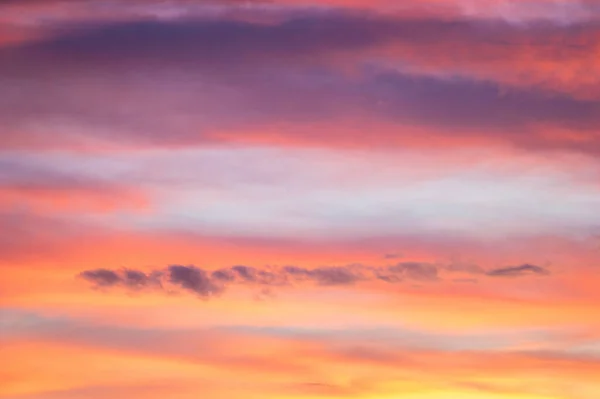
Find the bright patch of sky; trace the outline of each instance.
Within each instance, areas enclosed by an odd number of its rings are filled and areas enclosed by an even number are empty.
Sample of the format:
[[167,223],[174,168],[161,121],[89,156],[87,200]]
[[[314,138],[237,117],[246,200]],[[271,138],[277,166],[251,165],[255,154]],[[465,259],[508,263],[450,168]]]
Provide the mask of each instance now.
[[78,173],[145,189],[153,196],[155,214],[116,215],[117,222],[145,228],[172,228],[207,233],[263,237],[302,237],[357,238],[381,234],[451,234],[484,238],[502,237],[508,235],[531,235],[584,233],[600,224],[600,187],[591,183],[598,172],[582,159],[563,159],[556,155],[553,162],[541,155],[515,155],[508,158],[474,150],[447,151],[435,150],[394,152],[336,151],[262,147],[216,147],[181,151],[146,152],[108,157],[52,155],[30,158],[28,162],[41,168],[50,163],[61,172]]

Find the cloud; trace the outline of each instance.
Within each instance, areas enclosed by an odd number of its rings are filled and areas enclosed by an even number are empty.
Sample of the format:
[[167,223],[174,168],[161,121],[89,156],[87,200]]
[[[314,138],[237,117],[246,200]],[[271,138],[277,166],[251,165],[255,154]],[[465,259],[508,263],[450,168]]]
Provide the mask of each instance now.
[[216,285],[205,271],[201,269],[188,266],[172,265],[168,267],[168,276],[169,282],[184,289],[195,293],[202,297],[207,297],[219,294],[222,290],[222,288]]
[[144,273],[136,270],[124,269],[124,275],[126,284],[132,288],[142,288],[148,285],[150,280],[152,280],[154,276],[148,276]]
[[[82,73],[84,68],[93,73],[122,67],[171,67],[209,71],[215,74],[225,71],[241,73],[255,67],[297,67],[333,65],[337,66],[390,61],[395,68],[414,68],[413,72],[491,80],[521,86],[540,85],[568,91],[568,82],[575,83],[580,90],[594,81],[598,84],[598,75],[591,73],[575,75],[579,69],[596,65],[596,47],[600,38],[600,25],[595,21],[572,24],[540,23],[517,25],[500,20],[477,21],[464,17],[450,18],[432,15],[394,17],[366,12],[360,13],[332,9],[316,11],[308,9],[278,8],[277,11],[257,9],[254,18],[240,19],[228,14],[217,16],[167,20],[137,19],[99,23],[77,24],[77,28],[64,27],[60,36],[50,35],[46,40],[12,49],[0,54],[0,67],[19,76],[26,76],[31,72],[60,72],[62,67]],[[32,63],[35,59],[48,63],[44,69]],[[269,23],[261,22],[260,14],[275,20]],[[455,56],[457,52],[464,56],[459,59]]]
[[[262,269],[243,265],[238,265],[211,271],[192,265],[171,265],[164,269],[154,270],[149,273],[132,269],[115,270],[99,269],[80,272],[79,277],[99,288],[122,287],[137,289],[151,289],[168,292],[175,290],[193,293],[203,298],[218,296],[228,288],[235,286],[248,286],[262,289],[309,284],[320,286],[349,286],[364,282],[384,282],[390,284],[400,283],[404,281],[429,282],[443,281],[440,273],[444,268],[435,264],[420,262],[403,262],[383,267],[376,267],[359,264],[354,264],[343,266],[327,266],[308,268],[298,266],[266,267]],[[538,275],[549,274],[540,266],[526,265],[486,271],[485,274],[492,277],[501,276],[521,277],[533,274]],[[480,273],[479,268],[476,273]]]
[[[126,273],[124,278],[114,271],[106,269],[97,269],[95,270],[88,270],[81,273],[80,276],[84,279],[92,282],[99,287],[108,287],[117,285],[123,283],[128,284],[130,275]],[[141,273],[144,277],[145,279],[146,275],[145,274]],[[135,272],[136,275],[141,274],[136,272]],[[134,280],[138,280],[135,277]]]
[[405,277],[410,279],[424,281],[434,281],[438,279],[438,267],[435,265],[427,263],[415,262],[403,262],[388,268],[391,272],[395,273],[400,274]]
[[[99,374],[94,370],[70,367],[75,356],[77,366],[90,359],[99,360],[95,364],[109,364],[111,373],[105,373],[113,378],[115,374],[127,376],[150,361],[170,361],[160,367],[148,367],[153,371],[148,380],[174,375],[176,383],[181,383],[181,373],[188,370],[191,381],[190,387],[197,387],[199,370],[203,372],[209,367],[224,372],[208,376],[223,384],[222,391],[214,397],[227,397],[233,376],[255,384],[264,376],[267,385],[271,385],[274,378],[297,387],[289,386],[285,393],[293,396],[293,388],[306,395],[335,394],[325,383],[375,395],[380,384],[396,383],[400,374],[414,381],[430,382],[434,374],[446,388],[475,379],[505,382],[508,388],[514,380],[532,382],[526,386],[534,387],[550,373],[560,375],[562,379],[539,388],[536,393],[542,395],[550,387],[568,384],[595,384],[600,365],[596,357],[557,351],[550,353],[514,351],[520,343],[545,341],[546,336],[524,330],[471,334],[463,332],[453,337],[421,330],[414,331],[373,329],[369,331],[346,328],[338,331],[319,328],[315,330],[275,329],[264,327],[249,329],[243,326],[179,329],[173,327],[156,329],[95,323],[89,320],[55,319],[30,315],[8,314],[8,319],[17,320],[10,328],[1,331],[8,344],[7,349],[15,360],[26,359],[19,368],[23,373],[25,385],[32,385],[40,370],[59,380],[65,375],[80,379]],[[323,364],[332,371],[332,375],[322,375]],[[456,346],[439,345],[445,341],[460,343]],[[336,376],[343,371],[348,378],[341,381]],[[494,345],[481,347],[482,339]],[[109,353],[109,357],[94,356],[101,352]],[[173,363],[187,367],[173,369]],[[51,356],[65,352],[71,356]],[[370,370],[367,376],[376,378],[365,378],[365,369]],[[116,361],[115,355],[119,355],[123,361]],[[11,370],[7,364],[3,371]]]
[[284,274],[291,279],[300,281],[309,280],[321,285],[347,285],[352,284],[366,278],[363,274],[365,267],[361,265],[350,265],[352,266],[330,267],[321,267],[310,269],[294,266],[287,266],[283,268]]
[[[0,70],[7,78],[0,102],[8,111],[0,119],[6,131],[2,143],[8,147],[63,146],[99,139],[114,146],[183,145],[258,139],[267,128],[273,141],[316,142],[324,146],[345,143],[399,145],[415,139],[411,127],[418,127],[437,137],[490,139],[530,148],[559,148],[596,153],[600,148],[596,131],[600,123],[600,103],[593,91],[600,86],[598,75],[579,71],[597,71],[595,49],[600,41],[600,27],[593,23],[565,26],[554,24],[535,24],[522,27],[498,21],[473,23],[467,20],[397,18],[342,12],[309,12],[305,10],[269,24],[225,18],[166,21],[138,21],[91,25],[37,43],[0,51]],[[363,120],[391,125],[391,129],[369,129],[370,134],[353,132],[347,127]],[[317,129],[315,124],[335,122],[339,131]]]
[[476,2],[461,0],[407,0],[400,3],[388,0],[204,0],[131,0],[126,4],[106,2],[102,0],[0,0],[0,7],[4,6],[8,10],[16,8],[20,11],[33,13],[41,9],[48,11],[59,10],[55,13],[68,20],[73,18],[73,14],[79,18],[90,19],[103,17],[122,18],[130,17],[180,18],[201,13],[203,8],[214,9],[225,12],[231,10],[241,12],[254,9],[312,7],[369,10],[385,13],[431,14],[457,17],[464,16],[480,19],[498,18],[510,21],[523,23],[532,21],[543,20],[566,23],[597,18],[600,12],[597,0],[483,0]]
[[98,177],[94,174],[73,172],[64,167],[46,164],[36,164],[35,157],[18,159],[5,158],[0,160],[0,204],[8,208],[12,207],[42,209],[47,210],[97,212],[111,211],[120,208],[125,208],[130,210],[147,208],[149,204],[148,196],[140,190],[117,181]]
[[[294,285],[307,283],[319,286],[345,286],[352,285],[361,281],[374,281],[378,279],[389,282],[398,282],[405,278],[414,278],[422,281],[422,272],[417,272],[417,263],[406,269],[400,269],[397,265],[386,268],[387,278],[381,278],[383,271],[365,265],[331,266],[325,266],[313,268],[307,268],[296,266],[270,267],[262,269],[241,265],[236,265],[229,268],[208,271],[193,265],[171,265],[164,269],[152,271],[148,273],[137,270],[126,269],[113,271],[105,269],[88,270],[80,273],[79,277],[98,287],[111,287],[142,288],[162,290],[168,291],[172,289],[190,292],[202,297],[207,298],[221,294],[227,288],[234,285],[246,285],[262,288],[269,288]],[[395,281],[391,276],[396,276]]]
[[548,275],[550,272],[546,269],[542,267],[534,265],[526,264],[517,266],[494,269],[485,273],[489,276],[498,277],[514,277],[530,275]]
[[437,281],[438,277],[439,267],[435,264],[419,262],[401,262],[394,265],[376,269],[375,274],[376,279],[390,283],[396,283],[404,280],[425,281]]

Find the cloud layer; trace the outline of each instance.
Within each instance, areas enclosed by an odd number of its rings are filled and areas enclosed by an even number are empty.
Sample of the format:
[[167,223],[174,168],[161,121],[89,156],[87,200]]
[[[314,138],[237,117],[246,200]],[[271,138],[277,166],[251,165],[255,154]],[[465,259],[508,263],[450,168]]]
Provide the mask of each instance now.
[[[6,110],[1,119],[6,131],[2,138],[5,147],[44,147],[111,146],[199,145],[218,142],[270,141],[275,142],[305,142],[326,146],[345,144],[399,146],[415,142],[414,129],[422,129],[429,137],[450,140],[486,140],[529,148],[597,152],[598,144],[597,130],[600,123],[600,78],[596,55],[600,34],[597,22],[580,22],[570,26],[553,23],[510,24],[502,20],[475,22],[463,18],[455,20],[428,16],[413,18],[339,11],[300,11],[283,13],[272,23],[230,17],[163,20],[121,21],[70,28],[45,40],[0,50],[0,63],[5,89],[0,99]],[[324,133],[316,124],[336,123],[338,132]],[[350,128],[357,123],[365,130],[353,133]],[[258,131],[271,131],[267,137]]]

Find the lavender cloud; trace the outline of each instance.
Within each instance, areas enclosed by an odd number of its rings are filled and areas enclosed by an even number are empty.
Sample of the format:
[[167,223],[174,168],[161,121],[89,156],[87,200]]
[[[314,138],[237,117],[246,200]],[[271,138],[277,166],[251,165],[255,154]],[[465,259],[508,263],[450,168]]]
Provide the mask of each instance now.
[[[516,145],[537,148],[559,148],[590,152],[600,151],[597,129],[600,124],[600,103],[596,97],[574,95],[557,76],[581,76],[557,70],[540,82],[525,85],[522,76],[537,76],[536,70],[568,60],[575,67],[595,71],[593,60],[589,58],[600,38],[600,27],[593,23],[568,26],[541,24],[519,27],[499,21],[474,23],[467,20],[405,19],[337,12],[312,13],[304,12],[275,23],[267,24],[231,19],[203,19],[165,22],[151,21],[89,25],[40,42],[0,51],[0,70],[5,77],[0,106],[9,111],[0,115],[0,120],[6,131],[2,139],[6,146],[57,145],[72,140],[75,132],[123,145],[184,145],[243,139],[252,128],[267,126],[274,121],[312,125],[301,133],[278,129],[279,136],[332,144],[341,140],[391,144],[411,139],[402,135],[402,128],[393,133],[376,131],[351,138],[343,131],[326,133],[313,127],[316,122],[340,121],[350,115],[400,126],[407,124],[432,129],[436,134],[448,136],[490,136]],[[548,139],[535,126],[578,131],[586,140]],[[600,79],[591,73],[588,80],[576,83],[587,90],[600,85]],[[522,66],[524,53],[533,54],[533,62]],[[340,65],[348,65],[358,73],[349,76]],[[443,63],[443,71],[430,69]],[[545,82],[555,82],[556,86],[544,87]],[[455,57],[456,52],[464,52],[466,57]],[[499,55],[490,61],[489,54]]]

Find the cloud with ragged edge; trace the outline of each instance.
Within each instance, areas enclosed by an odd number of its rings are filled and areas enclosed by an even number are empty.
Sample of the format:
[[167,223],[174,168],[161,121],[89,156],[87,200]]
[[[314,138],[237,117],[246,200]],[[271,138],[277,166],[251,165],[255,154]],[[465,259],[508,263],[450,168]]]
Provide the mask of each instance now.
[[[596,50],[600,41],[600,25],[594,21],[563,25],[550,23],[519,26],[500,21],[449,20],[435,17],[405,18],[334,11],[286,11],[278,21],[268,24],[232,18],[157,21],[153,20],[95,24],[82,29],[65,29],[61,34],[37,42],[0,51],[0,72],[9,78],[0,97],[0,105],[9,111],[0,116],[5,131],[1,143],[8,147],[69,146],[80,133],[118,145],[185,145],[252,140],[253,131],[266,131],[277,114],[277,122],[295,124],[295,130],[275,129],[275,141],[305,141],[328,145],[343,143],[405,145],[414,135],[400,127],[417,126],[440,138],[483,138],[535,149],[556,148],[587,152],[600,152],[597,130],[600,125],[600,75],[593,72],[599,68]],[[359,120],[376,120],[396,129],[370,129],[369,134],[348,132],[343,121],[350,115]],[[341,131],[324,135],[315,123],[337,123]],[[82,85],[71,79],[74,74],[91,85]],[[24,85],[36,77],[43,76],[39,84]]]
[[494,277],[518,277],[528,275],[548,275],[549,271],[545,268],[536,265],[526,264],[522,264],[524,265],[510,267],[500,268],[494,269],[486,272],[486,275]]
[[[441,281],[440,272],[454,270],[427,262],[401,262],[393,265],[379,267],[356,264],[341,266],[327,266],[312,268],[296,266],[272,266],[261,268],[239,265],[213,270],[208,270],[192,265],[171,265],[165,268],[147,272],[125,268],[120,270],[101,269],[87,270],[80,273],[78,277],[90,283],[96,288],[102,289],[120,287],[137,290],[148,289],[170,292],[179,291],[192,293],[202,298],[210,298],[221,294],[233,286],[247,286],[267,289],[305,284],[324,287],[348,286],[364,282],[380,282],[391,284],[406,282],[432,282]],[[481,274],[492,277],[500,276],[521,277],[532,275],[544,276],[549,274],[548,270],[540,266],[525,264],[521,265],[484,271],[472,271],[473,274]]]

